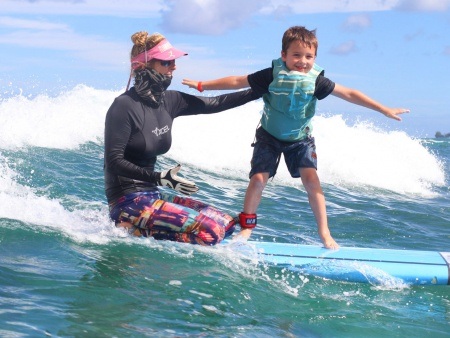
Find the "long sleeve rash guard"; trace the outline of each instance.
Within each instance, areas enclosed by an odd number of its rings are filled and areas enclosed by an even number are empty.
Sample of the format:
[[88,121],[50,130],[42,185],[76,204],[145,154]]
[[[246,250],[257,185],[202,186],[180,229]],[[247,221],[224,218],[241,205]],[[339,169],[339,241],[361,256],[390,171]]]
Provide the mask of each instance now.
[[104,139],[105,147],[104,157],[105,163],[104,173],[105,177],[105,191],[108,202],[111,203],[120,197],[133,192],[155,190],[160,176],[160,172],[154,172],[157,156],[165,153],[170,149],[172,141],[171,131],[173,121],[176,117],[201,114],[209,114],[222,111],[242,105],[261,96],[250,90],[243,91],[212,97],[199,97],[176,91],[166,91],[163,95],[163,100],[158,108],[153,108],[147,105],[137,94],[132,87],[130,90],[116,98],[107,113],[105,124],[105,135]]

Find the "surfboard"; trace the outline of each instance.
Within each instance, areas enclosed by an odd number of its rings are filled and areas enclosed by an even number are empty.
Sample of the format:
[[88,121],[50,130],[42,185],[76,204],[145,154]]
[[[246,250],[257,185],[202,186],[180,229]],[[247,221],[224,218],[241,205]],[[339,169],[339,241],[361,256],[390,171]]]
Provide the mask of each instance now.
[[320,246],[284,243],[251,241],[243,242],[226,240],[225,243],[229,244],[233,250],[245,257],[254,259],[256,257],[261,261],[272,265],[284,267],[303,273],[330,279],[351,282],[359,282],[377,284],[383,284],[393,278],[398,279],[407,284],[416,285],[450,285],[450,252],[411,250],[363,248],[349,247],[341,247],[336,250],[330,250]]

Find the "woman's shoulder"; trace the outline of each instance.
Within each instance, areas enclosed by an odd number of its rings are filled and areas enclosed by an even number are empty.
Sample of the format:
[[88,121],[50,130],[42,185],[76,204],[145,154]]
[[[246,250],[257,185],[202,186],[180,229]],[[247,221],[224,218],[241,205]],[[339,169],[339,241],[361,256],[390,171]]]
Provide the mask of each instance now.
[[115,100],[120,101],[138,101],[139,99],[139,98],[135,90],[134,91],[134,87],[131,87],[130,89],[124,92],[115,98]]
[[174,99],[178,98],[181,99],[184,93],[177,90],[167,90],[164,92],[164,96],[167,97]]
[[108,115],[114,115],[118,114],[123,115],[124,112],[128,112],[137,110],[133,108],[138,104],[139,104],[139,98],[132,93],[131,89],[116,97],[108,110]]

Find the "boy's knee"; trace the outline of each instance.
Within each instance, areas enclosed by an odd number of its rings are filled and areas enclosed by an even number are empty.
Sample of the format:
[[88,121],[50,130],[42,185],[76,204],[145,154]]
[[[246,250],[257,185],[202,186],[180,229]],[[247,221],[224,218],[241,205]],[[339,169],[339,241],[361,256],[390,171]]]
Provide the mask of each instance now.
[[256,173],[251,177],[249,185],[255,188],[260,188],[258,189],[263,190],[265,187],[267,183],[268,179],[268,173]]
[[299,171],[302,181],[307,181],[309,182],[318,180],[317,170],[314,168],[301,168]]

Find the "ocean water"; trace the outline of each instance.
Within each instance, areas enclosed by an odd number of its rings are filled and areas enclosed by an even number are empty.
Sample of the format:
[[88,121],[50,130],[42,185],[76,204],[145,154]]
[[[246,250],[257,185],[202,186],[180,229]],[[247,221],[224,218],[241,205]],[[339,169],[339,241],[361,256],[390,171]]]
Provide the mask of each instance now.
[[[376,283],[353,283],[334,281],[242,259],[226,246],[204,247],[147,239],[132,238],[114,227],[108,217],[103,188],[103,128],[106,111],[119,92],[99,90],[81,85],[54,95],[2,94],[0,101],[0,282],[0,337],[371,337],[450,337],[450,286],[410,286],[392,278],[379,279]],[[416,139],[403,132],[382,130],[366,120],[351,124],[338,115],[318,116],[314,120],[320,176],[326,196],[331,232],[341,246],[450,251],[450,139]],[[246,187],[254,133],[258,123],[262,102],[258,101],[217,115],[178,118],[174,125],[172,150],[158,162],[162,169],[181,162],[184,175],[197,182],[201,189],[196,197],[232,214],[240,211]],[[315,223],[300,181],[290,178],[282,161],[278,174],[268,185],[258,214],[260,223],[252,236],[253,240],[311,244],[319,244]]]

